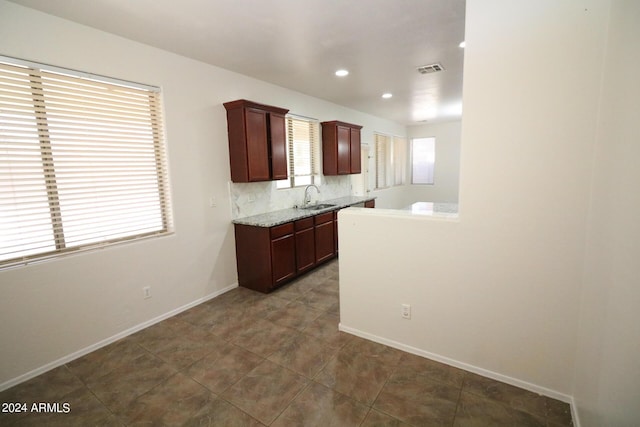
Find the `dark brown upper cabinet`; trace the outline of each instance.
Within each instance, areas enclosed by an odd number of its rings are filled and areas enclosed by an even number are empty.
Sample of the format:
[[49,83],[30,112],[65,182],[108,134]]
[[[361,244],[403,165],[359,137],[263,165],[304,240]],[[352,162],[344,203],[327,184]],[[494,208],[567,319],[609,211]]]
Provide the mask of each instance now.
[[330,121],[328,122],[322,122],[323,160],[323,175],[331,175],[357,174],[361,173],[361,126],[338,121]]
[[238,100],[223,104],[227,112],[228,135],[229,145],[231,177],[233,182],[250,182],[287,179],[287,172],[285,116],[289,110],[281,108],[265,105],[246,100]]

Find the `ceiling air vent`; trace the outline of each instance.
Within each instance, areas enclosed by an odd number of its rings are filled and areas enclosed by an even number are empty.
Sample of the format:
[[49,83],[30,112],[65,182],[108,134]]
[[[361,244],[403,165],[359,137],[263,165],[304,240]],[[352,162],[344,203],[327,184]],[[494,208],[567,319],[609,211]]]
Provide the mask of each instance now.
[[437,63],[432,64],[418,67],[417,70],[422,74],[427,74],[442,71],[444,70],[444,68],[441,64]]

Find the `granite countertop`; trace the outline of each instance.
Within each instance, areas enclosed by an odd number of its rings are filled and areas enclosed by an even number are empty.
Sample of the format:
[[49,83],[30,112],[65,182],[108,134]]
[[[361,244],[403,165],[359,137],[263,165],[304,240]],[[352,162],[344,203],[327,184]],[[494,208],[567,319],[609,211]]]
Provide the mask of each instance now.
[[458,217],[458,204],[456,203],[421,202],[417,202],[404,208],[403,211],[409,211],[413,214],[418,215],[423,215],[445,217]]
[[331,204],[332,206],[315,210],[309,209],[291,208],[235,219],[231,222],[238,224],[265,227],[270,227],[278,225],[319,214],[344,208],[375,199],[377,197],[351,196],[347,196],[334,199],[318,201],[317,204]]

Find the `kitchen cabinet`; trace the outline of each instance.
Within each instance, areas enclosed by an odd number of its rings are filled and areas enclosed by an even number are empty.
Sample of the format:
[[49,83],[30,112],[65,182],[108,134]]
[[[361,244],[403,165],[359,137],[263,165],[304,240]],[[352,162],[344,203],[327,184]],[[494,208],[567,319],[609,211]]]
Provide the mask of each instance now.
[[236,252],[239,285],[254,290],[267,293],[305,272],[312,269],[319,264],[336,257],[336,231],[334,225],[335,211],[329,211],[310,217],[300,219],[271,227],[263,227],[255,225],[235,224]]
[[287,158],[285,119],[286,109],[260,104],[246,100],[238,100],[223,104],[227,112],[227,120],[231,178],[233,182],[249,182],[287,179]]
[[296,275],[296,259],[294,229],[293,222],[273,227],[260,227],[235,224],[236,250],[236,255],[238,274],[239,285],[261,292],[269,292],[276,287],[292,278]]
[[334,217],[335,213],[332,211],[317,215],[314,217],[315,229],[315,249],[316,263],[322,262],[334,257],[335,255],[335,240]]
[[301,273],[313,267],[316,263],[315,240],[315,231],[314,218],[310,217],[294,221],[296,252],[296,258],[297,272]]
[[323,175],[331,175],[357,174],[361,173],[361,126],[338,121],[330,121],[322,123],[323,163]]

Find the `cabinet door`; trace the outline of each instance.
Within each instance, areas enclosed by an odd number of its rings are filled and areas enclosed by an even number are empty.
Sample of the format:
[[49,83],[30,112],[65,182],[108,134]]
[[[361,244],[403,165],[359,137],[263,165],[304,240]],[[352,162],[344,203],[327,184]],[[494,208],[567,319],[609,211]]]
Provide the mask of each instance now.
[[350,174],[357,174],[361,173],[361,148],[360,131],[359,129],[351,128],[350,131]]
[[330,122],[322,122],[322,140],[323,174],[326,175],[337,175],[337,143],[336,126]]
[[262,181],[270,179],[269,157],[267,135],[267,113],[261,110],[252,108],[247,108],[245,113],[247,157],[248,167],[248,181]]
[[235,224],[236,256],[238,279],[238,285],[261,292],[269,292],[272,288],[273,279],[272,276],[271,253],[271,239],[269,228]]
[[337,164],[338,174],[349,174],[351,170],[350,153],[350,128],[338,125],[337,128]]
[[315,258],[315,231],[313,226],[304,230],[296,231],[296,250],[297,272],[302,272],[314,266],[316,261]]
[[276,180],[287,179],[287,157],[285,117],[282,115],[274,113],[270,113],[269,116],[270,131],[271,167],[271,179]]
[[318,263],[334,257],[335,253],[334,226],[334,221],[330,221],[315,226],[315,238],[316,258],[316,262]]
[[293,234],[290,234],[271,240],[271,255],[272,265],[273,285],[274,287],[296,275],[295,238]]

